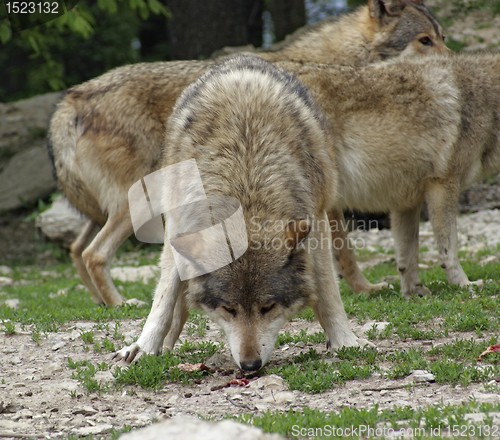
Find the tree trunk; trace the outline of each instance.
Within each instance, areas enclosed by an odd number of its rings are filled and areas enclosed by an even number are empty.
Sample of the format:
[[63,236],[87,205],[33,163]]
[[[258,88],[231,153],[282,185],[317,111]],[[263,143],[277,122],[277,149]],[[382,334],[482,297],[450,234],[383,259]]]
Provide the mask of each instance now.
[[306,24],[306,19],[305,4],[304,0],[271,0],[269,6],[269,10],[271,14],[274,24],[275,35],[276,41],[280,41],[284,39],[286,35],[287,35]]
[[167,6],[172,13],[173,17],[168,24],[170,59],[188,59],[207,58],[216,50],[226,46],[242,46],[251,43],[257,46],[261,46],[262,36],[262,0],[167,0]]

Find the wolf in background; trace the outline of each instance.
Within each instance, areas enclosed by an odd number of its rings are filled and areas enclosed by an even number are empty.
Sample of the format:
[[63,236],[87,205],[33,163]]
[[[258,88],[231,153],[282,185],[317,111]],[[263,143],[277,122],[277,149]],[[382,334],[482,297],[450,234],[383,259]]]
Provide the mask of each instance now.
[[[175,101],[185,87],[197,79],[215,61],[183,61],[178,62],[161,62],[124,66],[68,90],[51,121],[49,136],[52,145],[59,187],[72,205],[88,217],[89,221],[71,247],[71,255],[80,276],[97,304],[120,305],[124,301],[110,278],[110,263],[117,249],[133,232],[126,193],[133,183],[159,167],[163,142],[165,122],[171,113]],[[448,51],[443,41],[443,31],[433,16],[420,0],[369,0],[368,5],[337,19],[329,19],[300,31],[276,49],[260,52],[258,56],[271,61],[290,60],[345,64],[359,66],[397,56],[409,56]],[[384,283],[374,285],[368,282],[357,266],[351,252],[340,251],[340,270],[355,291],[367,291],[382,287]]]
[[[456,222],[458,198],[462,189],[480,179],[500,171],[500,55],[486,53],[438,55],[408,60],[394,60],[358,69],[320,65],[285,62],[276,65],[294,73],[311,91],[316,101],[325,113],[335,137],[333,145],[339,173],[339,205],[329,213],[330,219],[342,219],[342,209],[357,210],[363,212],[390,212],[392,229],[403,296],[424,295],[430,293],[420,280],[418,270],[418,235],[421,204],[426,201],[438,248],[440,265],[445,269],[449,283],[464,286],[470,283],[459,262],[458,255]],[[333,234],[345,241],[345,228],[333,229]]]
[[[177,102],[167,124],[166,146],[161,166],[166,167],[195,158],[212,213],[218,210],[213,201],[218,197],[238,199],[241,205],[248,237],[251,224],[281,223],[285,228],[261,228],[253,233],[253,241],[262,245],[256,249],[250,248],[236,260],[214,271],[182,281],[175,263],[172,247],[181,255],[199,266],[201,260],[217,258],[217,236],[181,235],[182,243],[165,228],[165,243],[161,259],[161,277],[155,292],[153,305],[140,337],[136,343],[119,351],[115,357],[130,362],[143,353],[161,354],[164,340],[167,336],[167,349],[173,347],[188,316],[188,308],[195,307],[205,312],[225,330],[235,362],[244,370],[257,370],[270,359],[280,327],[304,307],[309,304],[327,334],[327,346],[334,348],[359,344],[350,329],[336,282],[331,244],[332,237],[327,219],[327,211],[335,206],[337,174],[333,153],[332,136],[324,115],[305,86],[292,75],[255,56],[237,55],[212,68],[184,91]],[[181,220],[183,224],[200,222],[197,215],[189,215]],[[311,240],[323,243],[312,251],[309,245]],[[166,190],[162,196],[167,199],[177,196]],[[168,214],[165,223],[171,225],[174,219]],[[227,237],[236,234],[227,225]]]

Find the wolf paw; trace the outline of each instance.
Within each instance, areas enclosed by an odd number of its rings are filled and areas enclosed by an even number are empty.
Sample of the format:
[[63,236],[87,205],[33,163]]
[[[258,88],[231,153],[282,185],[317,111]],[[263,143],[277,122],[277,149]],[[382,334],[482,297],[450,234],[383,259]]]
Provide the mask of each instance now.
[[140,307],[148,306],[147,305],[147,303],[143,301],[139,300],[135,298],[133,298],[124,302],[123,304],[128,305],[134,305]]
[[390,285],[386,282],[380,282],[382,283],[370,284],[369,284],[367,292],[374,291],[378,291],[384,288],[386,288]]
[[376,345],[370,341],[366,339],[362,338],[357,338],[356,340],[360,347],[363,348],[367,347],[372,348],[376,348]]
[[373,284],[366,281],[368,280],[364,280],[364,282],[354,283],[353,282],[352,287],[349,283],[350,288],[356,293],[360,293],[363,292],[368,293],[372,291],[378,291],[389,286],[388,282],[384,282]]
[[116,352],[112,359],[118,362],[123,361],[128,364],[130,364],[133,362],[137,362],[141,356],[145,354],[145,353],[137,343],[133,343],[131,346],[127,346]]
[[406,290],[402,292],[403,297],[408,298],[414,297],[415,296],[419,296],[421,297],[431,295],[431,291],[427,288],[424,286],[420,284],[421,285],[416,285],[412,286],[409,290]]
[[476,285],[478,289],[482,289],[483,288],[485,283],[484,282],[482,279],[478,279],[480,280],[472,281],[468,284],[468,288],[471,293],[474,293],[475,291],[474,285],[475,287]]

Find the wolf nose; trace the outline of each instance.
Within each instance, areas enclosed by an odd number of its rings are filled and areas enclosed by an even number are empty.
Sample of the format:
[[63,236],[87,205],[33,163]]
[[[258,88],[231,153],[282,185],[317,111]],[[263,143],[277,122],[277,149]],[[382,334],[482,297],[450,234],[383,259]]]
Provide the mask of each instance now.
[[254,371],[259,369],[262,365],[262,361],[259,359],[260,360],[246,361],[240,362],[240,367],[241,365],[242,370],[249,371]]

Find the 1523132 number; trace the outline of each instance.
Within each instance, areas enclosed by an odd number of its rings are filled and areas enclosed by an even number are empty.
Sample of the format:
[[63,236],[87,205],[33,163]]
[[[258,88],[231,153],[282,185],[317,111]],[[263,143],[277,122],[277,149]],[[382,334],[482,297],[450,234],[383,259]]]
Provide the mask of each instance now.
[[57,14],[61,11],[58,10],[59,4],[56,2],[20,2],[17,1],[13,2],[9,2],[5,3],[7,10],[7,14],[32,14],[36,13],[53,14]]

